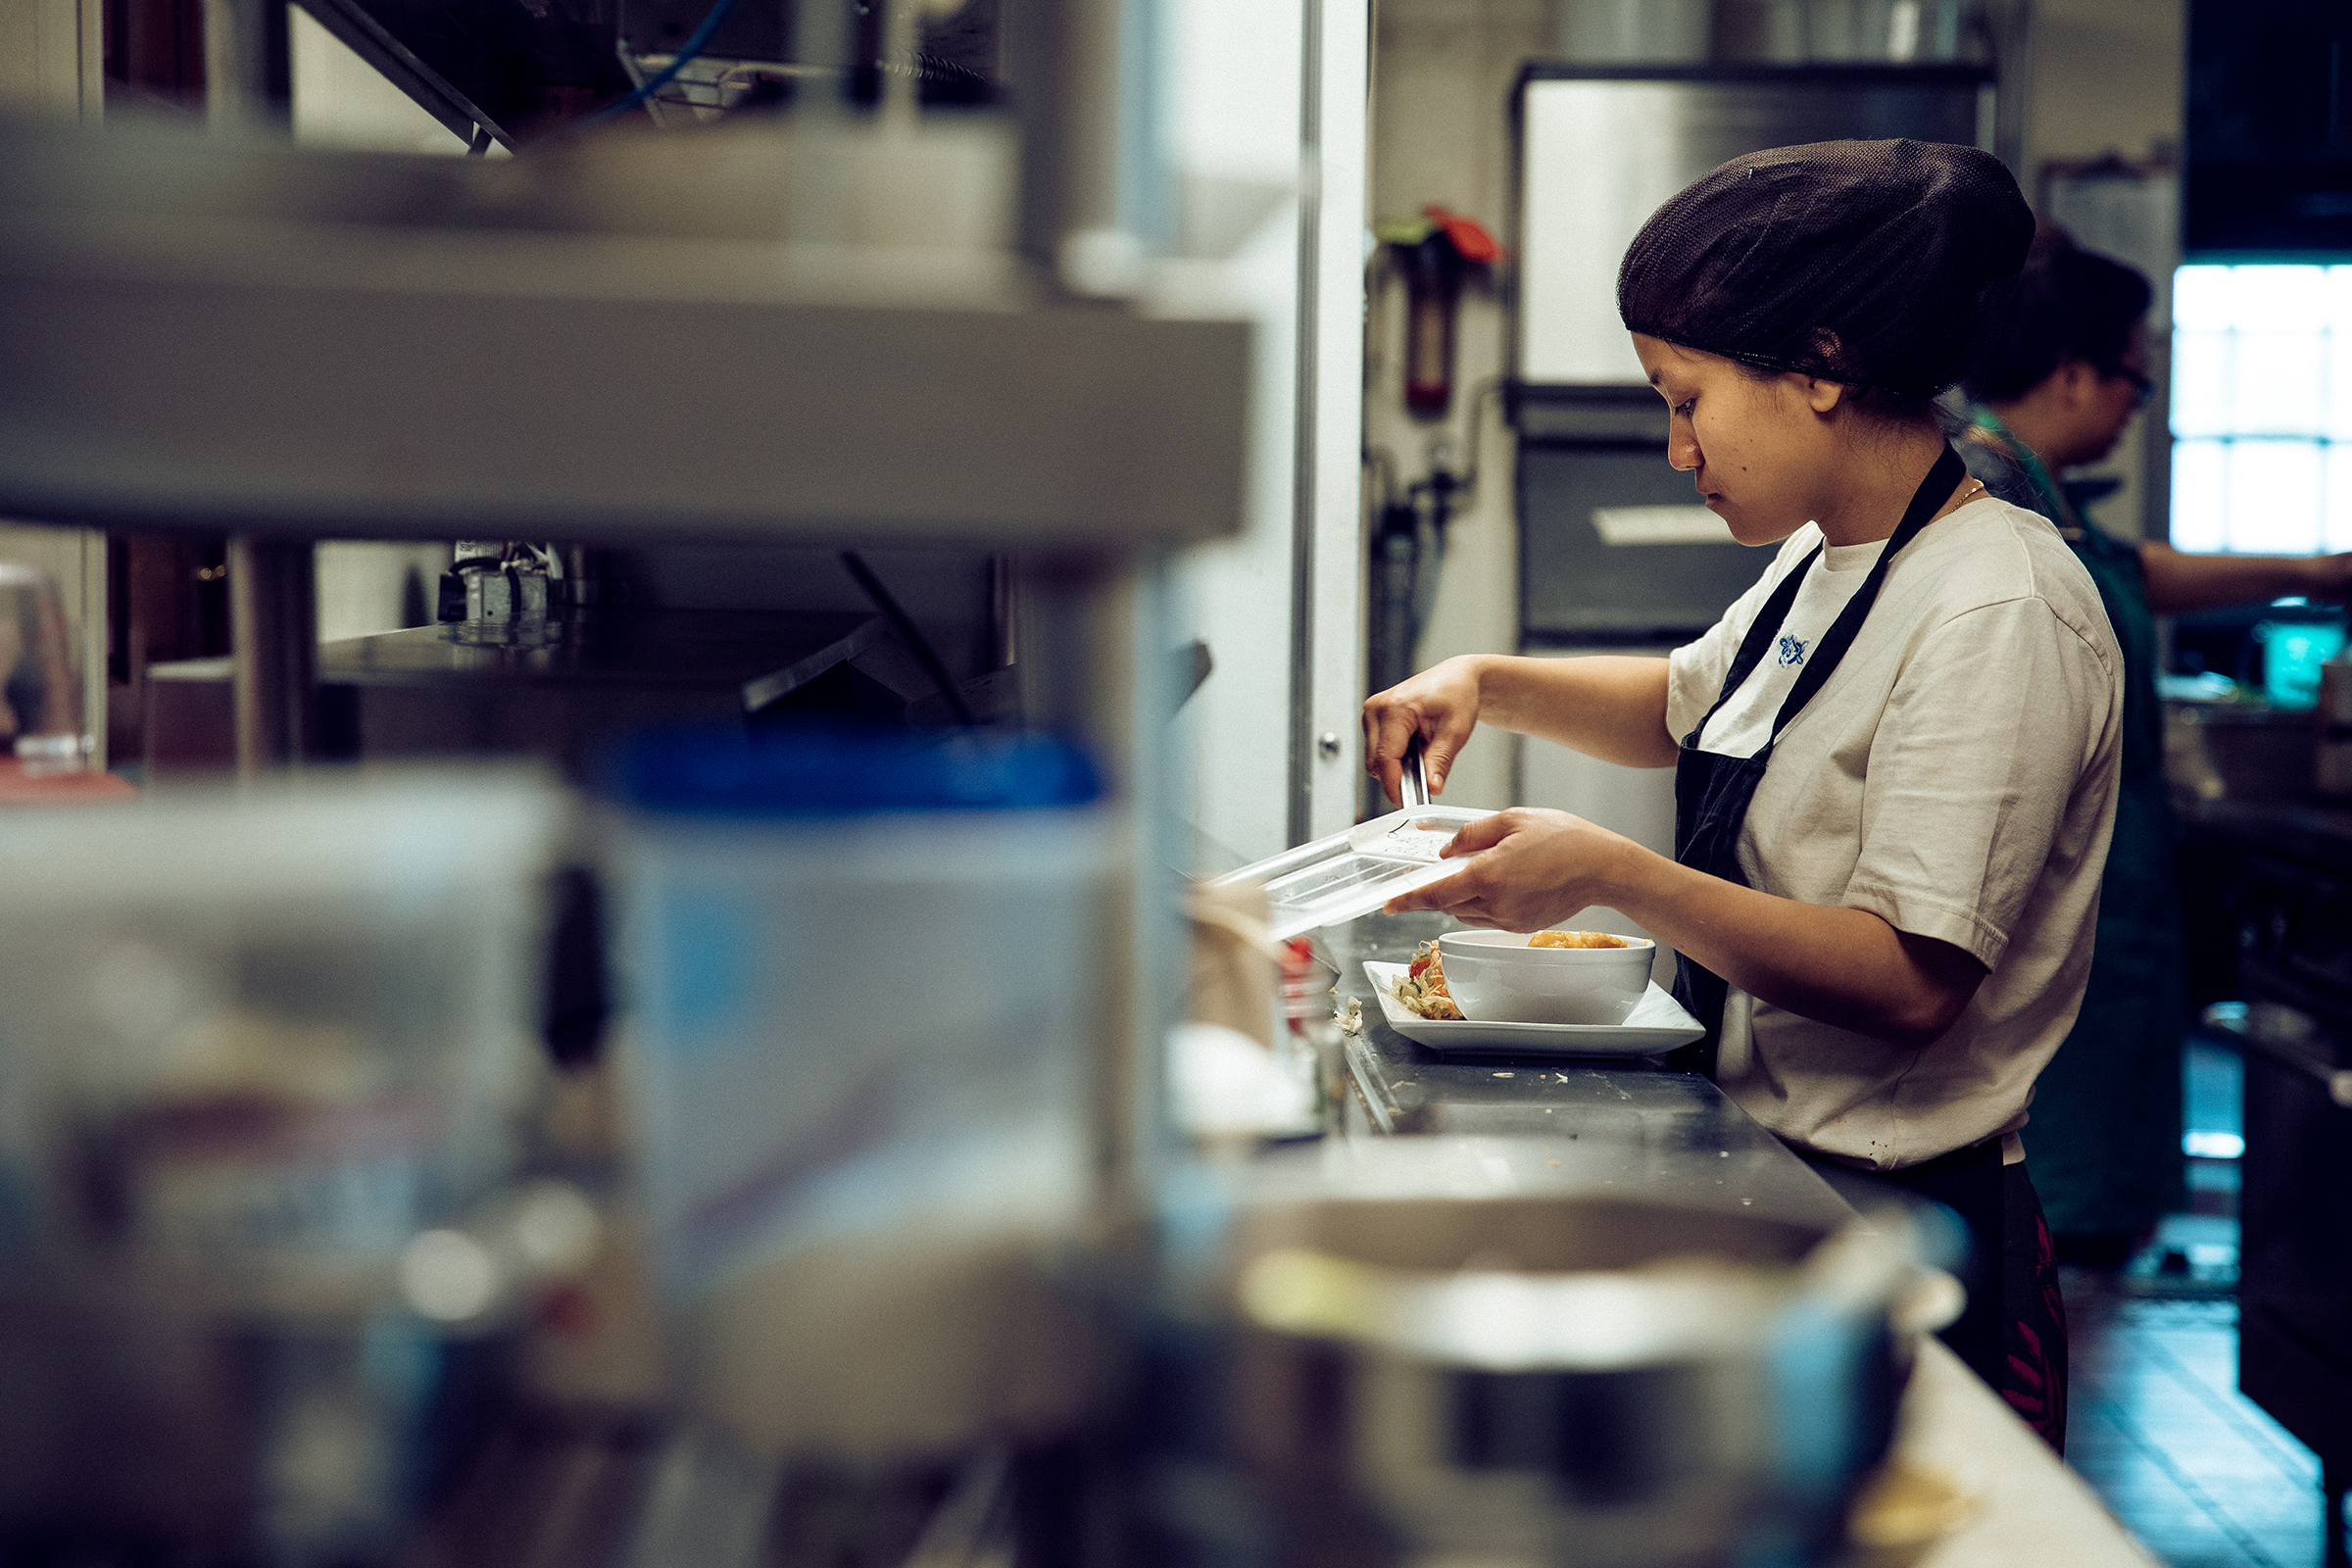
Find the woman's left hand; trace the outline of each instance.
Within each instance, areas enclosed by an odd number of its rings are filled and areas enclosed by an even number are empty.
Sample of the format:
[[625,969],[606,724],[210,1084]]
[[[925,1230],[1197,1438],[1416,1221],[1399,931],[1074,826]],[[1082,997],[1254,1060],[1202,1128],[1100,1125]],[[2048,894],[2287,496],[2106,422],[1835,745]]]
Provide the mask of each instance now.
[[1464,825],[1444,851],[1446,858],[1477,857],[1462,872],[1391,900],[1386,913],[1434,908],[1468,924],[1517,931],[1541,930],[1597,904],[1608,904],[1610,879],[1628,854],[1644,854],[1631,841],[1564,811],[1517,808]]

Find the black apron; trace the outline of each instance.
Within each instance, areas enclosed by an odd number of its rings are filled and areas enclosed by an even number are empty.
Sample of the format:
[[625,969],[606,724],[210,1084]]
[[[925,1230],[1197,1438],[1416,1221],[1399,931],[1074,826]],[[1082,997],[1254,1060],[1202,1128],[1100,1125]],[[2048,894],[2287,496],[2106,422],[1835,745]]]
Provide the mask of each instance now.
[[[1699,743],[1707,724],[1747,679],[1779,638],[1783,624],[1822,546],[1788,574],[1758,613],[1738,652],[1715,704],[1679,745],[1676,786],[1676,861],[1745,887],[1737,843],[1748,808],[1782,732],[1833,674],[1875,603],[1891,562],[1968,477],[1960,456],[1948,444],[1917,490],[1883,553],[1819,643],[1776,715],[1768,741],[1750,757],[1737,758],[1703,751]],[[1704,1039],[1670,1055],[1667,1065],[1714,1078],[1729,983],[1679,953],[1673,996],[1707,1029]]]

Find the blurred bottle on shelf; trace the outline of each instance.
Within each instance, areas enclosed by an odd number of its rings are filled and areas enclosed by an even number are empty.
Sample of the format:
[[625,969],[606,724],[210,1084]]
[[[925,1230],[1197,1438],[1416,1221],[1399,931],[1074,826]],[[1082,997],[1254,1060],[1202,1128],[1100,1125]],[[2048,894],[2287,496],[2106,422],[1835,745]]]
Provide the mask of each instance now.
[[27,775],[40,776],[79,771],[83,766],[86,748],[80,686],[59,585],[44,571],[22,564],[0,561],[0,737],[10,740],[16,764]]

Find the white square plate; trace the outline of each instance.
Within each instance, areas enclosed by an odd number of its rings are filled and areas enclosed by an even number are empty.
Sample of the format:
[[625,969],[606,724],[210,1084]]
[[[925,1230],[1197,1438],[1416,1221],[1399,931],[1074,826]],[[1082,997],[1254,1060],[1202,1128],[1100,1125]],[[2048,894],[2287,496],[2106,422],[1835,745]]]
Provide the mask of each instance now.
[[1395,999],[1396,985],[1407,975],[1408,965],[1368,961],[1361,965],[1371,982],[1389,1026],[1402,1036],[1438,1052],[1604,1056],[1643,1056],[1662,1054],[1703,1038],[1703,1026],[1667,992],[1653,982],[1625,1023],[1617,1025],[1553,1025],[1526,1023],[1430,1020],[1413,1013]]

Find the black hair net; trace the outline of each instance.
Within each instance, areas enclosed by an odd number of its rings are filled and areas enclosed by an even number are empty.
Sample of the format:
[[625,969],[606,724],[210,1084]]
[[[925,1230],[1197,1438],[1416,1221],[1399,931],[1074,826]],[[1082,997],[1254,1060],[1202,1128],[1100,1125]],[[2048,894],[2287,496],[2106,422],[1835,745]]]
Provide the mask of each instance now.
[[1622,320],[1632,331],[1778,370],[1796,371],[1911,399],[1931,398],[1959,379],[1980,320],[2000,304],[2032,242],[2034,220],[2012,176],[1996,159],[1975,148],[1905,140],[1828,142],[1755,152],[1725,163],[1662,205],[1638,233],[1620,268],[1618,294]]

